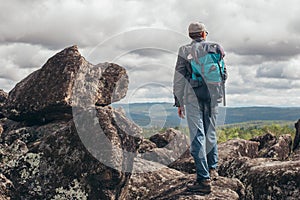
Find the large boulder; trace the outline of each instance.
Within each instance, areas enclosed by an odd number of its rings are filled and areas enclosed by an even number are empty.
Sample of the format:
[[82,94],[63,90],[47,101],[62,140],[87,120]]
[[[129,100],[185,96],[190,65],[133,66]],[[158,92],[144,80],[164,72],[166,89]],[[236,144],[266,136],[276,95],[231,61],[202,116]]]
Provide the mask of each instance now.
[[[137,152],[140,128],[132,123],[120,112],[108,106],[104,107],[98,107],[93,111],[95,115],[95,120],[87,120],[79,124],[75,120],[63,121],[58,121],[39,126],[22,127],[14,130],[5,129],[0,138],[0,173],[13,183],[15,191],[11,194],[11,199],[110,199],[122,199],[127,193],[127,188],[123,186],[128,184],[130,176],[129,170],[131,170],[133,159],[126,155],[124,151],[135,153]],[[8,120],[2,123],[6,128],[11,122]],[[130,135],[124,130],[124,126],[131,129]],[[82,114],[89,119],[88,112]],[[87,132],[80,132],[84,129]]]
[[232,159],[227,161],[220,167],[219,172],[222,176],[237,178],[242,181],[245,186],[246,190],[245,199],[289,199],[294,200],[299,199],[300,177],[300,160],[296,161],[275,161],[269,158],[256,158],[252,159],[248,157],[239,157],[241,158]]
[[254,137],[249,141],[254,141],[259,142],[259,148],[258,157],[272,158],[276,158],[280,160],[284,160],[288,158],[291,152],[292,148],[292,139],[291,135],[288,134],[280,136],[278,138],[274,135],[270,133],[268,133],[263,135]]
[[108,63],[93,65],[84,59],[79,52],[77,46],[73,46],[63,50],[52,57],[46,62],[42,68],[34,72],[17,84],[9,93],[5,109],[5,115],[10,119],[17,121],[27,121],[33,124],[62,119],[70,119],[72,114],[72,106],[75,106],[75,100],[87,98],[88,105],[99,105],[104,106],[121,99],[126,95],[128,84],[128,78],[125,69],[115,64]]
[[[259,143],[257,142],[244,140],[242,139],[232,139],[234,140],[230,140],[223,143],[218,144],[218,148],[219,160],[218,165],[221,166],[225,161],[240,157],[244,157],[244,156],[252,158],[254,158],[258,157],[258,151]],[[192,174],[196,173],[194,160],[191,155],[189,151],[186,151],[180,158],[171,164],[170,163],[170,167],[178,170],[184,172]]]
[[244,186],[239,180],[235,179],[228,178],[222,177],[216,181],[212,181],[212,192],[207,195],[195,192],[190,192],[186,190],[186,185],[191,182],[195,180],[195,175],[188,175],[173,169],[167,168],[161,168],[160,170],[154,171],[149,172],[141,174],[136,174],[132,175],[129,184],[129,190],[127,194],[126,199],[152,199],[161,200],[165,199],[176,200],[180,199],[183,200],[190,199],[192,200],[197,199],[201,200],[202,199],[215,200],[220,199],[242,199],[244,195]]
[[176,130],[171,128],[172,129],[167,129],[165,132],[159,133],[153,135],[148,139],[152,142],[155,143],[158,148],[162,148],[168,145],[174,138],[182,133]]
[[141,141],[140,145],[139,146],[138,152],[142,154],[143,153],[149,152],[156,148],[157,148],[156,144],[150,141],[149,139],[143,138]]
[[139,152],[141,152],[140,157],[146,160],[156,162],[162,164],[166,166],[170,166],[171,165],[179,159],[186,154],[186,152],[189,148],[188,140],[187,136],[183,134],[179,131],[172,128],[168,128],[165,132],[155,134],[148,139],[150,140],[144,139],[140,145]]
[[270,147],[269,151],[268,152],[265,157],[275,158],[282,161],[288,159],[291,153],[292,147],[292,139],[291,135],[287,134],[284,135],[280,136],[279,137],[277,143]]
[[[134,160],[141,139],[140,135],[141,129],[125,117],[124,113],[114,109],[107,105],[122,98],[126,95],[128,84],[128,78],[125,69],[115,64],[109,63],[94,65],[87,62],[80,54],[76,45],[63,50],[48,60],[42,68],[34,72],[17,84],[8,96],[1,92],[0,103],[6,103],[3,107],[6,118],[0,119],[0,164],[1,186],[5,192],[0,195],[14,199],[123,199],[127,190],[124,186],[128,183]],[[2,182],[9,183],[14,187],[9,187]]]
[[244,152],[248,148],[238,150],[239,157],[236,153],[232,154],[232,151],[225,151],[227,150],[236,148],[229,145],[238,146],[229,141],[225,142],[227,147],[219,150],[224,153],[228,154],[219,167],[219,174],[226,177],[237,178],[245,185],[246,190],[245,199],[298,199],[300,184],[300,161],[299,157],[300,153],[297,148],[291,155],[292,145],[292,137],[288,134],[277,137],[269,133],[253,138],[251,142],[256,142],[258,145],[253,152],[249,154],[250,151]]
[[180,158],[170,164],[169,167],[185,173],[192,174],[196,174],[196,172],[195,163],[193,158],[190,153],[190,150],[187,150]]
[[252,141],[259,142],[259,156],[264,157],[264,155],[266,155],[269,150],[270,147],[276,144],[277,140],[276,136],[270,133],[266,133],[266,134],[258,136],[256,136],[249,140]]
[[225,161],[240,157],[244,157],[245,156],[250,158],[254,158],[258,157],[258,150],[259,144],[258,142],[243,140],[245,139],[234,139],[225,142],[218,145],[219,161],[219,166],[221,166]]
[[[244,140],[242,139],[234,139],[218,144],[219,163],[217,165],[221,166],[223,162],[234,158],[246,156],[252,158],[254,158],[258,156],[258,149],[259,143],[257,142]],[[181,157],[174,162],[169,165],[170,167],[178,170],[183,172],[190,173],[192,174],[196,172],[195,169],[195,165],[194,160],[190,154],[189,150],[187,150]]]

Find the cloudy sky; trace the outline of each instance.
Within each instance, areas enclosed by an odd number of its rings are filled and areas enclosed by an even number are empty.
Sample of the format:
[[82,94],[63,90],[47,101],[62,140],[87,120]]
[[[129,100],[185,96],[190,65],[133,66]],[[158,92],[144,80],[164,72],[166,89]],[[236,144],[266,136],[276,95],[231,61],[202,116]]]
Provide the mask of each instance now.
[[299,106],[300,98],[300,20],[299,15],[300,11],[299,0],[254,0],[250,1],[232,0],[191,0],[187,1],[173,0],[38,0],[0,0],[0,87],[7,92],[11,90],[15,84],[40,67],[53,55],[66,47],[77,44],[82,55],[93,64],[106,61],[118,63],[127,69],[130,79],[130,87],[125,102],[157,101],[172,102],[172,80],[178,47],[189,42],[187,35],[187,26],[192,21],[201,21],[205,23],[209,32],[208,40],[219,42],[225,48],[229,75],[229,79],[227,83],[227,101],[229,106],[271,105],[276,106]]

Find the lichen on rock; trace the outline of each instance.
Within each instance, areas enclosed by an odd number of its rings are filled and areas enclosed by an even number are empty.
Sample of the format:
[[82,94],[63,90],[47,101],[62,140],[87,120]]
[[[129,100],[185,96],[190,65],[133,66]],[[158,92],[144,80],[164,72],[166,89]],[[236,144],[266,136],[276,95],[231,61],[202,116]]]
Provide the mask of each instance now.
[[77,179],[74,179],[67,188],[60,187],[55,189],[56,193],[54,196],[51,200],[67,200],[71,199],[76,200],[87,200],[88,198],[88,194],[84,191],[82,190],[81,185]]

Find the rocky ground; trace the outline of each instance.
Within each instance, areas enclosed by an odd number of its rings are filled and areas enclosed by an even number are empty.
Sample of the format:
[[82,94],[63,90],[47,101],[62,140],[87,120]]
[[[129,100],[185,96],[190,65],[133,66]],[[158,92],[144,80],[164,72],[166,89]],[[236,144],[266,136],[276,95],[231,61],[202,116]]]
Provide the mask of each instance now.
[[110,104],[123,98],[126,94],[128,86],[128,77],[124,68],[112,63],[93,65],[83,58],[75,45],[58,53],[51,58],[38,70],[34,72],[17,84],[14,89],[7,94],[0,89],[0,200],[13,199],[127,199],[271,199],[299,199],[300,177],[300,154],[299,139],[300,119],[295,125],[297,133],[293,143],[290,135],[283,135],[278,138],[270,133],[254,138],[250,141],[238,139],[228,141],[219,145],[220,164],[219,171],[220,177],[212,182],[213,190],[210,194],[193,193],[186,191],[186,184],[194,180],[195,176],[194,162],[189,153],[187,138],[177,130],[169,129],[163,133],[154,134],[151,138],[146,139],[141,136],[141,129],[125,117],[123,111],[112,108]]

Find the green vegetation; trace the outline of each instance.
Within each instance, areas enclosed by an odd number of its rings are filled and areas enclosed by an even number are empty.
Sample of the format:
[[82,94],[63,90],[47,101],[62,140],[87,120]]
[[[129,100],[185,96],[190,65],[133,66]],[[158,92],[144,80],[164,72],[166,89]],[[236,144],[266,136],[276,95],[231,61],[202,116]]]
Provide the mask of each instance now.
[[256,136],[263,135],[267,133],[270,133],[278,137],[278,136],[286,134],[290,134],[294,139],[295,131],[293,126],[293,122],[265,122],[259,121],[261,122],[244,123],[228,125],[227,126],[219,127],[217,132],[218,136],[218,141],[219,143],[224,142],[228,140],[237,138],[242,139],[248,140]]
[[[252,121],[250,122],[240,123],[221,126],[217,128],[218,143],[224,142],[231,139],[238,139],[236,138],[248,140],[256,136],[263,135],[267,133],[270,133],[278,137],[278,136],[286,134],[291,134],[293,139],[295,135],[294,122],[288,121]],[[167,129],[165,128],[161,129],[156,127],[151,127],[153,128],[148,128],[143,130],[143,134],[145,138],[149,138],[152,135],[163,132]],[[180,130],[184,134],[189,135],[188,127],[175,127],[175,129]]]

